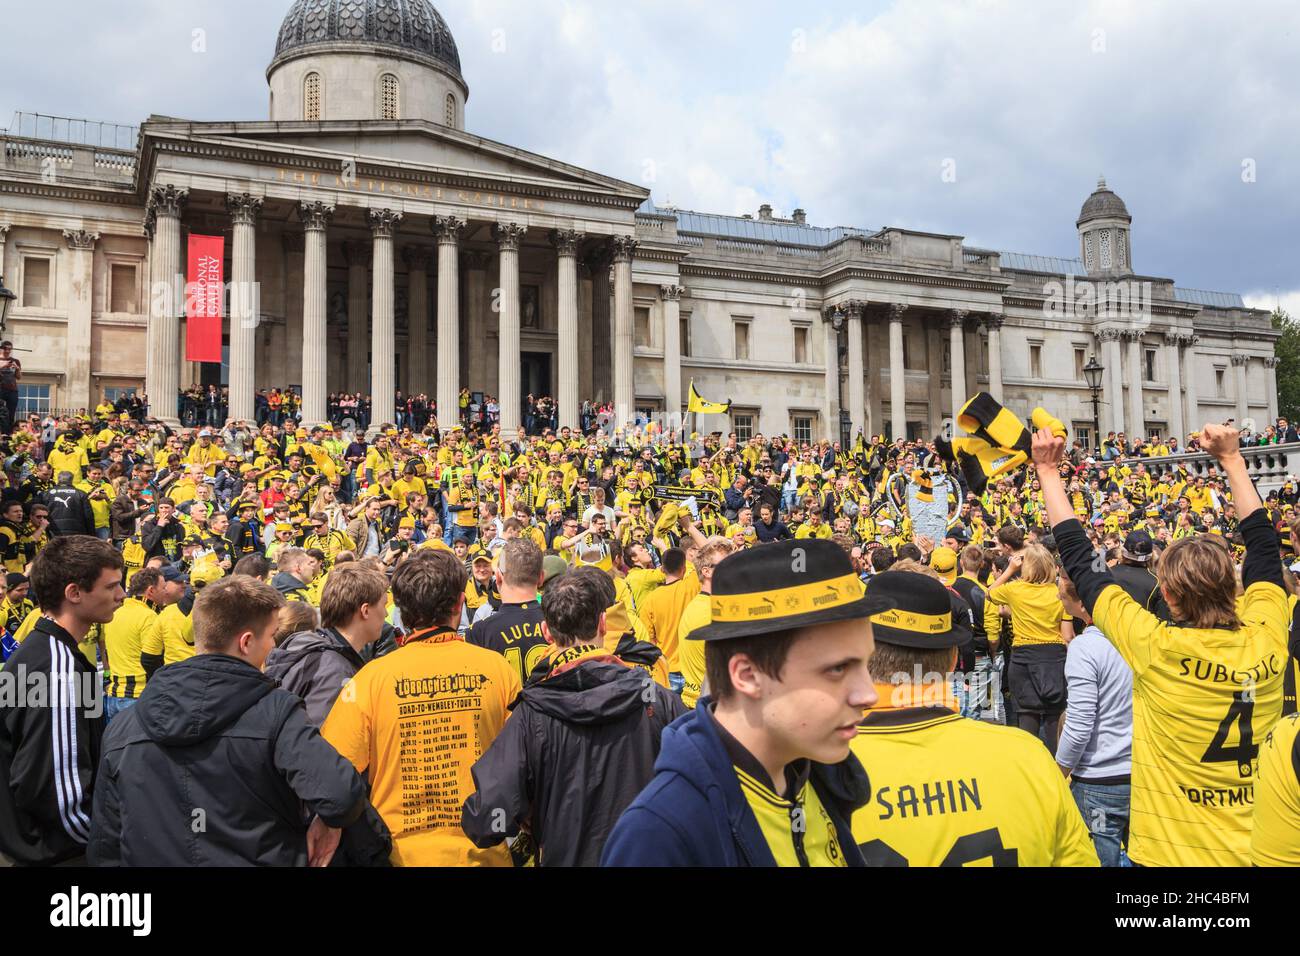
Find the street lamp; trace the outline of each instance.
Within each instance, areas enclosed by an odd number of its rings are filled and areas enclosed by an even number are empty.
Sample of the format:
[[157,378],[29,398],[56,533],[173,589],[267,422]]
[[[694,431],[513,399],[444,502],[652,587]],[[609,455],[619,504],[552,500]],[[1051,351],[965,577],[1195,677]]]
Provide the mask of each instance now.
[[11,304],[16,300],[16,294],[3,285],[3,277],[0,275],[0,335],[3,335],[6,328],[7,318]]
[[1102,378],[1105,370],[1103,366],[1097,363],[1095,356],[1089,356],[1089,361],[1082,369],[1086,382],[1091,392],[1091,398],[1093,410],[1094,438],[1094,445],[1099,453],[1101,448],[1099,410],[1099,398],[1102,386]]

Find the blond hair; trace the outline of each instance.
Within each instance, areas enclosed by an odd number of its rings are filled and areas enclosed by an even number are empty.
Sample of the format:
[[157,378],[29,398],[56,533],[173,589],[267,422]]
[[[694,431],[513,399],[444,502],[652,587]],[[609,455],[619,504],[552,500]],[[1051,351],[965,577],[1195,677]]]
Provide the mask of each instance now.
[[1021,580],[1029,584],[1039,584],[1054,583],[1057,576],[1057,566],[1054,558],[1046,548],[1037,544],[1028,544],[1023,551],[1023,562],[1021,568]]

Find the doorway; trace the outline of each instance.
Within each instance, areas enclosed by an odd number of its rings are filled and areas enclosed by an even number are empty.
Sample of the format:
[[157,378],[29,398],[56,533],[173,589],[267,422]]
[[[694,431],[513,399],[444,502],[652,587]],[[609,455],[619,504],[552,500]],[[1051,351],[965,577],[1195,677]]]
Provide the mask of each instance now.
[[551,354],[546,352],[521,352],[521,399],[526,400],[527,395],[532,394],[536,399],[548,394],[553,397],[551,373]]

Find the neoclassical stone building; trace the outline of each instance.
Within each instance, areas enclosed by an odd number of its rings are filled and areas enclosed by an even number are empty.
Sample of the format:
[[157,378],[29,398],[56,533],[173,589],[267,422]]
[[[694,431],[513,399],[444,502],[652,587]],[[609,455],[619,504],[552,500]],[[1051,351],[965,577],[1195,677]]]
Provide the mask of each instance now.
[[[809,225],[802,209],[780,219],[766,205],[751,216],[723,216],[656,207],[644,188],[466,132],[468,91],[451,31],[427,0],[295,0],[283,23],[268,71],[269,120],[197,123],[153,115],[139,127],[95,130],[24,114],[3,139],[0,173],[0,271],[17,296],[8,334],[25,353],[24,405],[33,408],[78,408],[133,387],[146,389],[156,415],[175,419],[178,387],[228,381],[232,417],[251,417],[256,387],[301,388],[308,419],[322,418],[328,391],[373,392],[376,422],[391,418],[393,389],[434,394],[443,408],[452,406],[462,385],[499,396],[505,428],[516,426],[523,394],[556,394],[563,424],[575,423],[581,399],[614,400],[620,409],[679,413],[691,378],[707,398],[733,400],[731,416],[702,416],[696,427],[799,435],[938,432],[967,394],[985,388],[1022,414],[1041,402],[1087,436],[1094,416],[1081,368],[1093,354],[1106,366],[1101,429],[1185,434],[1206,418],[1267,418],[1277,413],[1272,333],[1267,312],[1245,308],[1239,295],[1198,291],[1134,272],[1129,211],[1104,182],[1086,199],[1077,222],[1079,258],[1063,259],[971,248],[957,235]],[[224,235],[230,296],[222,365],[184,362],[183,282],[188,234]]]

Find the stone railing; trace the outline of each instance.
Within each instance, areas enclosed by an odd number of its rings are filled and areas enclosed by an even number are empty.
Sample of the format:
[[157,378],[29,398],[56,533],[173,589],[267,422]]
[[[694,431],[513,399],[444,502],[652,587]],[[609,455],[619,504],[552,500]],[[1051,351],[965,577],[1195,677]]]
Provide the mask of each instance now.
[[[1242,452],[1248,471],[1262,496],[1280,488],[1288,480],[1300,473],[1300,443],[1245,447]],[[1190,477],[1209,477],[1212,468],[1217,471],[1217,464],[1211,456],[1201,452],[1180,455],[1132,459],[1129,464],[1143,463],[1151,474],[1158,477],[1181,467],[1185,469]]]
[[3,148],[0,152],[0,168],[38,172],[43,175],[68,176],[73,178],[108,180],[114,182],[133,177],[136,160],[134,152],[77,144],[65,144],[39,140],[6,137],[0,132]]

